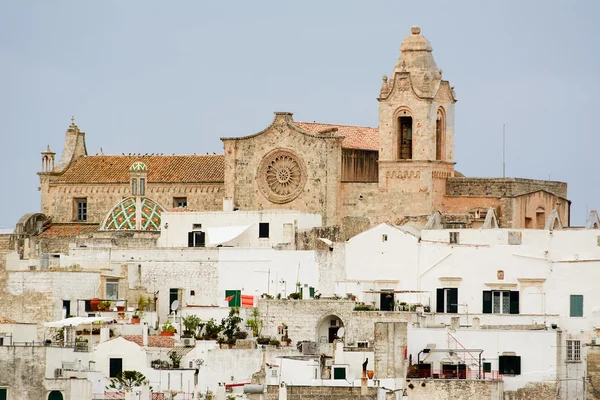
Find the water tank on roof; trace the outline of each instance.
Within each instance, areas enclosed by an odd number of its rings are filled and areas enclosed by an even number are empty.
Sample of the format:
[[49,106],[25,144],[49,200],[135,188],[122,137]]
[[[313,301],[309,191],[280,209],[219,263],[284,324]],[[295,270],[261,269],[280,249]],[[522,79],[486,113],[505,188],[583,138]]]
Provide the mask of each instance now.
[[244,394],[260,394],[264,393],[264,387],[263,385],[253,384],[248,384],[243,387],[244,391],[243,390]]

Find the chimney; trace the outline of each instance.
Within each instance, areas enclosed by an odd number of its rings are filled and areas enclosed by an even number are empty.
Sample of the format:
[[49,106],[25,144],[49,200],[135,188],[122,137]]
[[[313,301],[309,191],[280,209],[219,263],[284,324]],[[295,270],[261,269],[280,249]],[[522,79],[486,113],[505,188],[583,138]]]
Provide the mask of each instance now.
[[224,197],[223,200],[223,211],[226,212],[234,211],[233,200],[233,198],[229,197]]
[[148,347],[148,323],[146,322],[144,322],[142,326],[143,331],[142,332],[142,343],[144,347]]

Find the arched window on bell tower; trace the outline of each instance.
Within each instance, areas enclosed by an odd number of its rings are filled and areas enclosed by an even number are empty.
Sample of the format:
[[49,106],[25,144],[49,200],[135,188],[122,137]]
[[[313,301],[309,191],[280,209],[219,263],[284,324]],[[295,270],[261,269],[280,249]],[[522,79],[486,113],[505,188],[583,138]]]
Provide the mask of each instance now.
[[445,161],[445,133],[446,121],[444,109],[440,107],[437,112],[436,119],[436,160]]
[[403,109],[398,115],[397,120],[397,126],[398,134],[397,132],[398,144],[398,159],[403,160],[408,159],[412,159],[413,141],[412,132],[413,134],[413,119],[409,112]]

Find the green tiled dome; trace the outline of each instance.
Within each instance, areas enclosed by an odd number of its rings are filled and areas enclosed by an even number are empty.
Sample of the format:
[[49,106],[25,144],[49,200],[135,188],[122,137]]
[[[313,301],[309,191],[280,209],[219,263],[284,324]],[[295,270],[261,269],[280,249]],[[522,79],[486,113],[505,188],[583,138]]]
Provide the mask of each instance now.
[[145,197],[136,198],[132,196],[123,200],[114,207],[105,218],[101,230],[131,230],[154,231],[160,231],[161,227],[161,216],[164,208],[154,201]]
[[147,171],[147,167],[146,164],[141,161],[135,161],[131,166],[130,170],[133,171]]

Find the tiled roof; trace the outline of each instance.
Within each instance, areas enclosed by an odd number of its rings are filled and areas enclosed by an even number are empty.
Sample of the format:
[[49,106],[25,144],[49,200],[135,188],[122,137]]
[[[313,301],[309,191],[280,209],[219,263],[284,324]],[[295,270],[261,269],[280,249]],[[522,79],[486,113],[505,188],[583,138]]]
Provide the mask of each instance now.
[[224,155],[181,155],[165,156],[161,155],[141,156],[84,156],[79,158],[61,175],[57,177],[56,182],[71,183],[128,183],[130,179],[129,171],[132,164],[136,161],[141,161],[148,166],[148,182],[209,182],[220,183],[224,181]]
[[16,321],[4,316],[0,316],[0,324],[15,324],[16,322]]
[[[174,348],[174,337],[164,336],[148,336],[148,347]],[[122,335],[121,337],[126,340],[131,341],[141,346],[143,345],[142,335]]]
[[53,224],[38,237],[43,238],[51,238],[66,237],[75,236],[81,234],[89,233],[98,231],[98,225],[78,224]]
[[304,130],[311,133],[316,134],[329,131],[334,128],[338,128],[336,134],[345,137],[342,143],[342,147],[356,149],[379,150],[379,143],[378,128],[342,125],[333,124],[301,122],[294,122],[295,125]]

